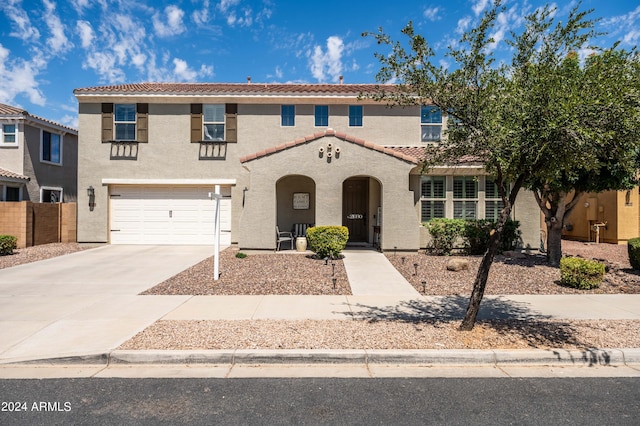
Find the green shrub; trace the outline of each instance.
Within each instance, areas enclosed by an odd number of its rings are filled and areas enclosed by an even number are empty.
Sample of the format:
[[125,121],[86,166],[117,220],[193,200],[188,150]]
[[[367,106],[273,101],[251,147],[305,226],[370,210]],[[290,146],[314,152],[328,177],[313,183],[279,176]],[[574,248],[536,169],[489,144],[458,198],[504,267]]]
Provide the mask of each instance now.
[[242,252],[237,252],[239,253],[236,253],[235,257],[241,259],[243,259],[247,257],[248,256],[247,254]]
[[10,235],[0,235],[0,256],[9,255],[13,254],[13,250],[17,249],[17,237]]
[[[483,254],[487,250],[491,232],[496,226],[497,221],[488,220],[469,220],[465,221],[465,225],[463,233],[463,237],[465,241],[467,253],[473,255]],[[505,225],[498,250],[501,252],[512,250],[516,248],[521,236],[521,232],[519,229],[519,222],[509,219]]]
[[462,237],[465,225],[465,221],[462,219],[455,219],[435,218],[426,223],[425,225],[430,234],[432,239],[429,247],[435,255],[450,255],[458,239]]
[[[461,243],[460,248],[462,248],[469,254],[476,255],[484,253],[487,249],[491,231],[496,225],[496,221],[486,220],[474,220],[450,219],[436,218],[424,224],[432,238],[429,248],[437,255],[450,255],[456,246],[456,243]],[[521,234],[518,221],[508,220],[505,226],[499,248],[500,252],[514,249],[519,241]]]
[[490,220],[469,220],[464,223],[463,235],[466,247],[466,251],[468,254],[475,255],[483,254],[487,249],[491,232],[495,225],[495,222]]
[[640,238],[633,238],[628,241],[628,253],[629,261],[633,269],[640,270]]
[[348,239],[348,228],[344,226],[316,226],[307,229],[307,240],[309,245],[309,249],[315,253],[320,257],[325,258],[323,257],[337,258],[338,256],[346,246]]
[[565,257],[560,260],[561,280],[561,284],[578,289],[589,290],[598,287],[603,280],[605,271],[605,265],[596,261],[579,258]]

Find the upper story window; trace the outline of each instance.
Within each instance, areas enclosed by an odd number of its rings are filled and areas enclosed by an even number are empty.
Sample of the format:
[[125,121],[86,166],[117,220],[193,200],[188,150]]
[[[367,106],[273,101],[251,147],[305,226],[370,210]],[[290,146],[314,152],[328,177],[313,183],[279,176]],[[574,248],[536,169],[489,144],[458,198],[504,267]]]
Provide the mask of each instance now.
[[442,128],[442,112],[440,108],[429,105],[423,105],[421,108],[421,142],[435,142],[440,141]]
[[445,218],[446,189],[446,176],[423,176],[421,183],[421,221],[425,222],[435,218]]
[[114,104],[114,111],[115,141],[136,141],[136,104]]
[[203,132],[204,134],[203,141],[225,141],[225,104],[205,104],[203,107]]
[[454,218],[469,219],[477,219],[478,183],[476,176],[456,176],[453,180],[453,197],[454,201],[453,206]]
[[56,164],[62,164],[62,136],[58,134],[42,130],[41,135],[41,161],[48,162]]
[[144,143],[148,142],[148,104],[144,103],[132,104],[124,104],[102,103],[102,143],[126,142],[130,145],[140,142]]
[[0,144],[7,145],[17,145],[17,129],[15,124],[4,124],[0,129]]
[[349,105],[349,127],[363,127],[363,109],[362,105]]
[[281,126],[286,127],[295,126],[295,105],[281,105]]
[[315,105],[315,127],[327,127],[329,118],[329,109],[328,105]]

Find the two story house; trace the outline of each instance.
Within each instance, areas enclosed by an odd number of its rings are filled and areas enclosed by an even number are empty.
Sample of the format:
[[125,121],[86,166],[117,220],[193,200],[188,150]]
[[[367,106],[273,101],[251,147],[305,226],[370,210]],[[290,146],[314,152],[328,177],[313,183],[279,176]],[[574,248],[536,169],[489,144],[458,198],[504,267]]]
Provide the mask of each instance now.
[[74,202],[77,197],[77,152],[78,134],[76,130],[61,124],[33,115],[22,109],[0,103],[0,201],[67,202]]
[[[419,165],[425,146],[440,140],[447,116],[433,106],[393,108],[359,95],[374,93],[378,86],[367,84],[259,84],[250,82],[243,84],[199,83],[144,83],[82,88],[73,91],[79,103],[78,241],[120,244],[213,244],[215,193],[220,194],[222,244],[236,244],[242,249],[275,249],[275,229],[296,230],[296,224],[343,225],[349,227],[349,244],[379,245],[383,250],[418,250],[429,238],[420,223],[438,217],[495,218],[500,207],[497,191],[480,163],[438,168],[423,177]],[[524,193],[516,203],[514,218],[521,221],[524,244],[539,248],[540,215],[532,195]]]

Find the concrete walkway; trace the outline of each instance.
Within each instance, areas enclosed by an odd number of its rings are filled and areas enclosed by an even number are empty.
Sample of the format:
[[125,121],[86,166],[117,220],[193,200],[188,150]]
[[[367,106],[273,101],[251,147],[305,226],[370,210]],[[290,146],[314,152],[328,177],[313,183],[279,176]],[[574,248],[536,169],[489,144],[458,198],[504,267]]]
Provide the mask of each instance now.
[[[462,319],[468,301],[468,296],[420,296],[395,270],[382,254],[369,250],[346,250],[345,264],[354,296],[137,296],[141,292],[212,255],[212,247],[158,246],[105,246],[22,266],[0,270],[0,364],[69,357],[74,360],[110,358],[122,343],[158,320],[321,319],[346,320],[356,319],[397,320],[436,318]],[[514,296],[485,296],[478,318],[616,319],[640,320],[640,295],[518,295]],[[289,351],[258,351],[255,359],[285,362],[292,357],[307,360],[316,356],[303,351],[296,355]],[[161,362],[164,358],[142,351],[141,359],[155,359]],[[347,362],[350,356],[347,352],[332,356],[333,362],[343,354],[345,358],[338,362]],[[390,360],[403,358],[392,350]],[[403,359],[415,360],[415,351]],[[185,360],[191,355],[182,354]]]
[[369,249],[348,249],[343,252],[345,256],[343,260],[351,288],[353,296],[384,296],[407,297],[416,297],[420,295],[414,288],[395,268],[382,253]]

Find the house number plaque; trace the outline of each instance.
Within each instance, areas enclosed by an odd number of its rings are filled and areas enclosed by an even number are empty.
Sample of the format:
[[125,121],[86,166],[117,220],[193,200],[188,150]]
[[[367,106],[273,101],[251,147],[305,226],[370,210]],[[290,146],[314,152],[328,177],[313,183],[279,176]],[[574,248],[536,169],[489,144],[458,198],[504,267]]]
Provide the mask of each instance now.
[[353,213],[347,216],[347,219],[363,219],[363,214],[359,214]]

